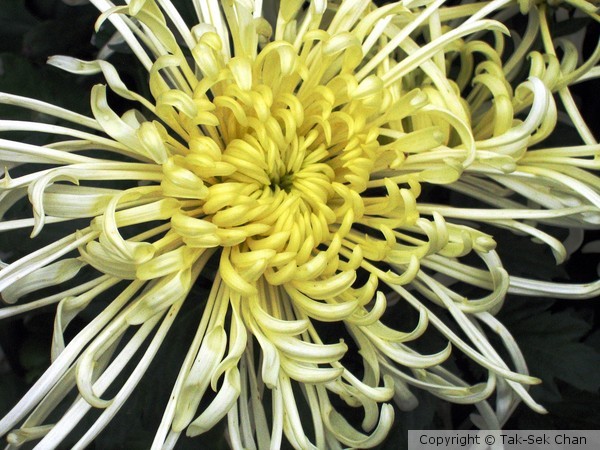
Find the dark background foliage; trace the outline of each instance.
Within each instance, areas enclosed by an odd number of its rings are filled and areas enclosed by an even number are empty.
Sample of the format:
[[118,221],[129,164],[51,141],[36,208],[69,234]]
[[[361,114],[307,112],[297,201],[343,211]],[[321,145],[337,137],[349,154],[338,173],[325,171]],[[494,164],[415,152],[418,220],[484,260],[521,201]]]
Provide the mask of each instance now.
[[[507,424],[506,429],[600,429],[600,334],[597,310],[594,300],[576,301],[522,298],[510,296],[499,316],[513,334],[522,349],[532,373],[545,382],[531,390],[533,397],[549,409],[549,415],[537,415],[522,404]],[[107,26],[95,36],[91,33],[98,13],[91,5],[70,7],[57,0],[2,0],[0,8],[0,91],[23,95],[54,103],[82,113],[89,113],[89,92],[92,85],[103,80],[97,77],[76,77],[45,65],[46,60],[50,55],[65,54],[91,60],[112,34]],[[148,448],[194,328],[206,293],[206,283],[198,283],[192,294],[197,300],[188,304],[179,324],[170,335],[141,385],[109,428],[94,444],[97,449],[125,449]],[[46,310],[0,323],[0,345],[4,355],[0,360],[0,415],[4,414],[42,373],[48,365],[54,311]],[[493,231],[501,244],[499,250],[509,273],[549,280],[584,282],[597,278],[597,254],[576,254],[564,267],[556,267],[545,248],[505,232]],[[416,392],[421,404],[411,412],[397,412],[397,423],[388,442],[380,448],[404,448],[407,429],[452,428],[461,426],[473,409],[446,404],[425,393]],[[594,118],[590,123],[596,136],[600,138],[599,84],[595,82],[582,84],[573,89],[585,117]],[[118,49],[111,61],[118,68],[125,83],[145,93],[144,74],[124,49]],[[178,448],[226,448],[221,426],[196,440],[183,439]],[[0,105],[0,117],[24,120],[47,121],[52,119],[37,114]],[[32,246],[24,234],[21,242],[0,234],[0,249],[26,253]],[[590,26],[584,47],[596,44],[598,37],[598,27]],[[552,138],[572,143],[573,133],[566,127]],[[464,199],[434,190],[427,195],[444,197],[445,201],[460,203]],[[41,144],[48,138],[37,135],[19,135],[20,139]],[[458,359],[455,370],[472,373],[473,368]],[[599,238],[598,233],[588,233],[587,241]],[[119,108],[119,100],[113,97],[110,104]],[[85,312],[80,319],[83,324],[87,318]],[[121,109],[130,107],[122,101]],[[69,448],[72,443],[66,442],[63,448]]]

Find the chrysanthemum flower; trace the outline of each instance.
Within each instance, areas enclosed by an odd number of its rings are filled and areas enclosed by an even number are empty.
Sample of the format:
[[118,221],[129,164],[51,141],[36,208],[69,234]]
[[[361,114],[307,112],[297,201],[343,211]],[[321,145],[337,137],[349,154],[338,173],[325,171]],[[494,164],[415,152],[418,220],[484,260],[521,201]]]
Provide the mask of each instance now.
[[[0,424],[12,448],[40,438],[37,448],[55,448],[93,407],[103,410],[73,448],[85,448],[116,414],[138,384],[186,301],[202,303],[195,336],[182,362],[152,448],[173,448],[182,432],[196,437],[226,417],[230,445],[235,448],[278,448],[284,436],[296,448],[372,447],[383,441],[393,423],[392,398],[402,408],[415,407],[413,388],[425,389],[441,399],[477,406],[476,426],[500,428],[520,400],[542,412],[525,387],[540,381],[529,375],[516,343],[495,316],[508,292],[581,298],[596,295],[599,282],[569,287],[508,276],[495,250],[496,242],[477,223],[512,229],[550,245],[559,263],[568,255],[562,243],[535,224],[577,229],[596,227],[600,219],[600,180],[588,170],[598,168],[599,147],[575,106],[568,85],[599,75],[600,47],[583,63],[575,45],[563,39],[559,58],[548,25],[547,10],[560,2],[497,1],[445,6],[445,1],[405,1],[377,7],[368,1],[281,1],[279,5],[257,0],[192,1],[198,22],[190,28],[170,0],[132,0],[119,7],[107,0],[90,0],[102,12],[98,26],[108,19],[147,71],[151,99],[128,89],[111,63],[54,56],[48,63],[77,74],[103,74],[107,83],[91,89],[92,118],[28,98],[0,93],[0,102],[34,110],[73,126],[2,120],[0,130],[51,134],[56,141],[43,147],[0,138],[0,156],[6,169],[0,188],[0,231],[32,227],[32,239],[44,234],[44,225],[61,223],[64,237],[2,267],[0,278],[5,317],[57,304],[51,366]],[[558,116],[553,92],[557,93],[584,145],[547,149],[541,144],[554,128]],[[426,185],[444,186],[490,206],[469,208],[419,201]],[[63,336],[73,318],[104,293],[119,292],[91,322],[70,341]],[[458,351],[482,367],[488,377],[469,385],[442,365]],[[419,314],[417,326],[386,321],[386,310],[405,302]],[[448,342],[434,354],[419,354],[412,343],[430,329]],[[360,431],[334,407],[333,396],[365,411]],[[499,21],[520,13],[528,14],[526,33],[519,40]],[[108,89],[140,107],[118,115],[106,99]],[[79,395],[57,423],[47,424],[48,415],[75,389]],[[213,280],[208,299],[187,295],[202,274]],[[597,20],[595,1],[571,0],[563,3]],[[104,395],[134,356],[140,359],[110,399]],[[497,333],[513,361],[503,361],[486,334]],[[349,367],[344,356],[358,349],[363,368]],[[467,299],[459,287],[469,284],[484,294]],[[319,330],[328,328],[339,340],[325,340]],[[307,404],[311,418],[299,413],[299,403]],[[32,206],[25,216],[16,215],[27,201]],[[544,48],[532,51],[539,35]],[[83,271],[93,276],[77,281]]]

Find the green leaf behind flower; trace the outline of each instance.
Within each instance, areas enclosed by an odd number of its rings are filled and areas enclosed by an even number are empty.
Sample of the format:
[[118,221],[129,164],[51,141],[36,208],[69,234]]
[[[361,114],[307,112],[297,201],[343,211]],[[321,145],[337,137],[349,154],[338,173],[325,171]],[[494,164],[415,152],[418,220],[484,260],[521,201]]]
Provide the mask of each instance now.
[[[592,329],[592,310],[575,310],[571,308],[560,310],[550,309],[552,302],[529,299],[516,299],[508,301],[514,305],[501,312],[502,320],[513,334],[520,346],[532,374],[544,380],[542,384],[531,389],[535,397],[542,401],[556,401],[560,399],[560,392],[556,381],[560,380],[580,390],[596,394],[600,388],[600,378],[597,374],[597,369],[600,365],[600,349],[586,338]],[[514,303],[520,304],[517,313]]]

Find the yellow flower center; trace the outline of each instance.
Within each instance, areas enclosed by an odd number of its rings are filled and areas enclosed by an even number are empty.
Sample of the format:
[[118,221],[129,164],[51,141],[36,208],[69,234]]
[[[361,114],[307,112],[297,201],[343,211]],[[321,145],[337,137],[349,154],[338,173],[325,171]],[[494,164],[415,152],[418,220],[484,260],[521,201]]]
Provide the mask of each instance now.
[[[264,274],[271,284],[279,285],[297,278],[311,279],[338,271],[338,254],[342,240],[367,207],[361,196],[378,161],[384,166],[394,159],[395,153],[378,144],[379,130],[372,120],[381,119],[385,105],[383,83],[373,75],[359,85],[354,75],[342,72],[326,85],[317,84],[312,72],[309,73],[291,44],[280,42],[268,44],[255,59],[239,56],[225,62],[218,57],[218,37],[206,32],[198,46],[214,58],[209,67],[221,69],[204,73],[204,78],[195,87],[191,96],[181,91],[168,91],[157,99],[157,111],[165,98],[179,110],[177,121],[188,141],[186,153],[170,157],[163,165],[163,194],[180,199],[198,200],[172,217],[172,226],[189,248],[225,247],[225,266],[231,265],[236,281],[229,280],[229,286],[246,293],[254,292],[249,284]],[[357,254],[349,269],[356,270],[362,258]],[[347,39],[339,44],[357,51],[351,40]],[[400,196],[398,186],[390,182],[386,187]],[[305,274],[297,268],[311,261],[312,265]],[[328,243],[328,252],[317,251],[321,243]]]

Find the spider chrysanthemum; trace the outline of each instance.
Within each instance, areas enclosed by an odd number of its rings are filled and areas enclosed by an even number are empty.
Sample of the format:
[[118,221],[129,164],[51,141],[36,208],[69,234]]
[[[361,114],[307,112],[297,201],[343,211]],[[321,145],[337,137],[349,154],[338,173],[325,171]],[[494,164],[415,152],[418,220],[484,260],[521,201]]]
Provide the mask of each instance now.
[[[93,407],[103,410],[73,448],[85,448],[116,414],[142,378],[186,301],[201,303],[196,332],[178,373],[152,448],[173,448],[180,434],[199,435],[225,418],[232,448],[278,448],[284,437],[296,448],[373,447],[384,440],[393,423],[392,399],[402,408],[414,407],[413,387],[422,388],[443,399],[477,406],[477,426],[500,428],[520,400],[542,412],[525,388],[535,382],[509,333],[494,316],[508,293],[586,298],[598,294],[598,283],[568,287],[508,276],[495,250],[496,242],[477,223],[513,230],[549,245],[560,263],[568,255],[562,243],[535,225],[582,229],[596,227],[600,220],[600,181],[591,171],[598,168],[598,145],[574,103],[568,86],[599,75],[600,46],[583,62],[573,42],[562,40],[558,54],[548,22],[549,9],[565,7],[597,20],[595,1],[497,1],[446,5],[444,1],[403,1],[378,7],[367,1],[326,1],[191,0],[197,23],[190,26],[169,0],[131,0],[120,6],[106,0],[90,0],[102,13],[97,26],[108,20],[117,29],[113,42],[124,41],[148,72],[149,97],[131,91],[108,61],[52,57],[50,64],[78,74],[103,74],[107,84],[91,89],[92,118],[28,98],[0,93],[0,102],[42,112],[56,123],[0,120],[0,131],[42,132],[57,136],[54,142],[43,147],[0,138],[0,157],[7,170],[0,185],[0,231],[32,227],[32,238],[44,234],[45,224],[60,224],[64,237],[2,267],[0,289],[5,303],[23,302],[0,310],[1,318],[57,304],[51,366],[0,424],[12,448],[39,438],[38,448],[56,448]],[[581,146],[544,148],[558,118],[554,92],[581,138]],[[475,208],[421,202],[424,186],[443,186],[475,200]],[[458,378],[443,363],[458,351],[482,367],[487,376],[471,384]],[[68,341],[63,335],[75,316],[102,295],[118,292],[85,328]],[[416,326],[384,320],[396,302],[408,303],[419,318]],[[412,343],[430,329],[448,342],[432,354],[420,354]],[[513,39],[501,20],[527,13],[527,27],[522,39]],[[336,407],[341,401],[364,410],[362,425],[346,420]],[[108,89],[139,107],[117,115],[107,98]],[[75,390],[79,395],[57,423],[47,423],[48,416]],[[208,298],[187,295],[202,274],[212,282]],[[504,361],[485,334],[497,333],[512,361]],[[27,215],[14,217],[27,201],[32,205]],[[464,286],[482,295],[466,298]],[[306,403],[310,416],[299,412],[299,403]],[[349,352],[356,354],[351,368],[346,361]]]

